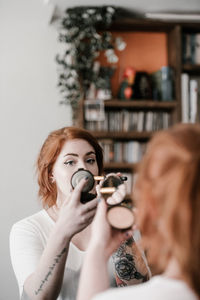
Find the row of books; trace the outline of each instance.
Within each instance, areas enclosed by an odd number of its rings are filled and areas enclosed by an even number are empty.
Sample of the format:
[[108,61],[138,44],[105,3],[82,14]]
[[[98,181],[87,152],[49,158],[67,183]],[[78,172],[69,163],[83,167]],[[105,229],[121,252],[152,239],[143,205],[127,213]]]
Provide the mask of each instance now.
[[119,162],[132,163],[136,163],[140,161],[145,151],[146,151],[146,147],[147,143],[145,142],[131,141],[133,140],[126,142],[116,141],[109,139],[100,139],[99,142],[103,149],[104,155],[104,162]]
[[171,124],[171,117],[170,113],[161,111],[134,111],[123,110],[119,111],[107,111],[105,114],[105,121],[85,121],[85,128],[89,130],[97,131],[122,132],[136,131],[140,132],[145,131],[154,131],[168,128]]
[[182,46],[183,44],[182,51],[182,57],[183,63],[200,64],[200,33],[196,33],[191,34],[187,33],[182,35]]
[[191,123],[199,122],[200,120],[200,76],[192,76],[187,73],[182,73],[181,78],[181,90],[182,98],[181,96],[182,106],[182,122],[186,123],[190,122]]

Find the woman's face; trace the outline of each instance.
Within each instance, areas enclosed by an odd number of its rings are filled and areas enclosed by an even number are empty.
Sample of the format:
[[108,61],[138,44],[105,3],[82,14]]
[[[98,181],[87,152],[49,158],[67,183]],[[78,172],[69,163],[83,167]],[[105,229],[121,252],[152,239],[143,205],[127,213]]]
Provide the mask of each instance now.
[[64,200],[69,193],[71,189],[71,178],[74,172],[81,168],[88,170],[94,175],[98,175],[98,168],[95,151],[93,147],[85,140],[81,139],[74,139],[68,141],[64,144],[60,153],[53,167],[53,177],[55,181],[57,188],[57,195],[60,200]]

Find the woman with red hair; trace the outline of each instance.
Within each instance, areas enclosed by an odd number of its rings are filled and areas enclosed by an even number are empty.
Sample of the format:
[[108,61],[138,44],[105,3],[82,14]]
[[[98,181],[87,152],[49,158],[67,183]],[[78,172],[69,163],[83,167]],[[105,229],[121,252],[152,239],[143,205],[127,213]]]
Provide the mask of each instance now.
[[[89,194],[95,196],[89,199],[82,199],[85,204],[81,203],[82,191],[87,182],[88,176],[84,178],[72,189],[71,181],[72,175],[79,169],[87,170],[95,176],[103,174],[103,155],[102,150],[95,137],[85,130],[72,127],[67,127],[55,131],[49,134],[42,147],[38,157],[37,164],[39,191],[39,195],[43,204],[43,209],[37,213],[18,222],[13,226],[10,235],[10,249],[13,268],[18,281],[21,299],[44,299],[75,300],[77,289],[80,270],[84,256],[90,237],[90,226],[95,214],[98,201],[96,195],[95,185]],[[147,280],[148,276],[148,272],[142,257],[131,261],[135,268],[130,283],[135,283]],[[117,191],[113,194],[110,201],[114,204],[121,201],[125,195]],[[112,287],[114,284],[114,269],[111,260],[108,265],[110,269],[111,276],[110,281]],[[134,275],[137,270],[137,276]],[[83,197],[87,197],[85,193]]]
[[[109,288],[106,263],[111,254],[119,245],[123,238],[121,232],[113,231],[106,219],[106,206],[103,198],[99,204],[92,228],[92,234],[83,265],[77,300],[112,300],[137,299],[144,300],[148,299],[157,300],[200,300],[200,125],[194,124],[179,124],[169,129],[156,133],[150,142],[140,165],[133,193],[137,208],[137,222],[142,234],[143,247],[147,252],[148,261],[154,268],[155,275],[148,281],[140,285],[105,291]],[[97,275],[104,279],[97,281]],[[95,239],[98,234],[99,239]]]

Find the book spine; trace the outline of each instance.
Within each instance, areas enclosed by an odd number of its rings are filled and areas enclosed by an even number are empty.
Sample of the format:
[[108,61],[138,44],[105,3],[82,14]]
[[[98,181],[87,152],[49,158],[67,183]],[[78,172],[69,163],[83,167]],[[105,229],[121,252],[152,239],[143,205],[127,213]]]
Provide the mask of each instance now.
[[188,123],[189,121],[189,75],[186,73],[182,73],[181,78],[181,102],[182,118],[182,122],[184,123]]
[[198,84],[197,80],[193,79],[191,79],[190,82],[190,121],[191,123],[195,123],[196,122],[197,112],[197,107],[198,91]]
[[197,35],[196,33],[196,37],[195,41],[196,39],[195,46],[195,64],[200,64],[200,33],[198,33]]

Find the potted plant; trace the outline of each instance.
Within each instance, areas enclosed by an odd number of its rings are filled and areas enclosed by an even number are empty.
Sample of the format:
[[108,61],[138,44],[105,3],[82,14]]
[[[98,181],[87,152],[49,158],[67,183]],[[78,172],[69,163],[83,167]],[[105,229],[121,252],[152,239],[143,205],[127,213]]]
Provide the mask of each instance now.
[[[113,75],[113,67],[109,66],[105,67],[97,63],[99,54],[103,51],[110,65],[114,64],[119,60],[114,49],[123,50],[126,45],[120,37],[114,38],[108,30],[109,27],[119,14],[120,9],[112,6],[91,7],[87,7],[76,7],[67,9],[64,16],[61,21],[61,25],[59,35],[59,41],[65,44],[64,53],[56,56],[56,60],[59,66],[59,75],[58,84],[62,97],[61,103],[71,105],[73,113],[73,121],[75,121],[79,100],[87,97],[92,86],[96,88],[108,89],[107,79]],[[99,26],[100,27],[105,29],[99,33],[98,30]]]

